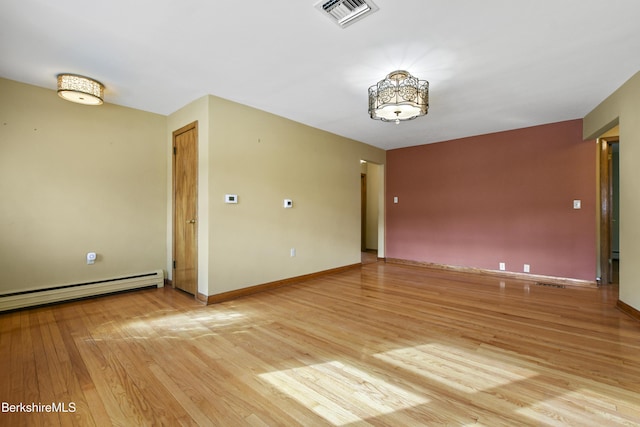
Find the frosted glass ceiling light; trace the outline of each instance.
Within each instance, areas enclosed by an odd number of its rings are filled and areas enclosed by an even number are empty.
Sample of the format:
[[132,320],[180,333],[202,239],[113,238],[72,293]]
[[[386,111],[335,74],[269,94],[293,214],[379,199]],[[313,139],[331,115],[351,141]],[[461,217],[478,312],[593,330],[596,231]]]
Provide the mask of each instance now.
[[99,82],[89,78],[72,74],[59,74],[57,77],[58,91],[58,95],[64,99],[74,102],[87,105],[99,105],[103,104],[104,86]]
[[411,120],[427,114],[429,105],[429,82],[425,80],[420,80],[403,70],[397,70],[387,75],[387,77],[369,88],[369,113],[371,118],[384,121],[392,121],[398,124],[402,121]]

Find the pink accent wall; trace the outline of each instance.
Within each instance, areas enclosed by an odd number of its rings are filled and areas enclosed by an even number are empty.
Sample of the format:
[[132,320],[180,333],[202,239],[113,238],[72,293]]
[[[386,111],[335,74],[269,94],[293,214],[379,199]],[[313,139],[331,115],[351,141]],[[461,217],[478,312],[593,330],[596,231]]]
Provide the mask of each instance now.
[[[594,281],[596,277],[596,143],[582,140],[582,119],[387,151],[386,209],[386,257],[455,266],[497,270],[500,262],[506,262],[506,271],[522,273],[524,264],[530,264],[532,274]],[[580,199],[583,207],[579,210],[573,209],[573,199]],[[393,197],[398,197],[399,203],[393,204]]]

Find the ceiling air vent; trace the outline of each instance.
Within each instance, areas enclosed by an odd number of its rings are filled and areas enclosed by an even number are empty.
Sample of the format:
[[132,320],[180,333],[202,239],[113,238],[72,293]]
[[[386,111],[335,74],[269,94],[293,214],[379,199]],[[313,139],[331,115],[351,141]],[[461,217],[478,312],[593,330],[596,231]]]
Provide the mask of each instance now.
[[372,13],[373,13],[379,9],[371,0],[324,0],[315,4],[315,7],[341,27],[344,28]]

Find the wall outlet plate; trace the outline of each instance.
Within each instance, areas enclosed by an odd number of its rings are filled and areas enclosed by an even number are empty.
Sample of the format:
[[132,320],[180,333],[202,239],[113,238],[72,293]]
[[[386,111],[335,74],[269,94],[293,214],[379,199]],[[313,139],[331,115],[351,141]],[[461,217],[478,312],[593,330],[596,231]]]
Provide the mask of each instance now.
[[226,194],[225,197],[225,203],[236,204],[238,203],[238,196],[234,194]]
[[284,208],[292,208],[293,204],[292,200],[290,199],[284,199],[284,203],[283,204]]
[[86,256],[86,263],[89,265],[94,264],[97,258],[97,254],[94,252],[88,252]]

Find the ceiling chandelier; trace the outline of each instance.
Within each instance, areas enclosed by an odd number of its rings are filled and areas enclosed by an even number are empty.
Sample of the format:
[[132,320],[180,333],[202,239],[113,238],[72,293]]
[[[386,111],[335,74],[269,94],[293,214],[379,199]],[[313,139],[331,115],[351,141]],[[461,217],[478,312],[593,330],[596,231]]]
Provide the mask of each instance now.
[[72,74],[60,74],[57,76],[58,94],[61,98],[74,102],[87,105],[99,105],[103,104],[104,86],[99,82],[83,76]]
[[398,124],[402,121],[411,120],[427,114],[429,105],[429,82],[425,80],[420,80],[404,70],[396,70],[387,75],[386,78],[369,88],[369,113],[371,118]]

